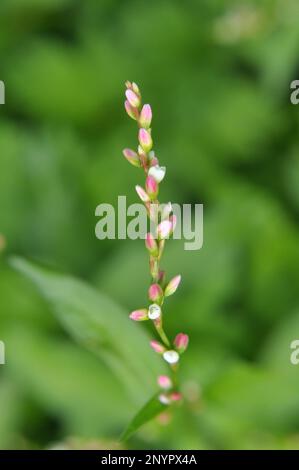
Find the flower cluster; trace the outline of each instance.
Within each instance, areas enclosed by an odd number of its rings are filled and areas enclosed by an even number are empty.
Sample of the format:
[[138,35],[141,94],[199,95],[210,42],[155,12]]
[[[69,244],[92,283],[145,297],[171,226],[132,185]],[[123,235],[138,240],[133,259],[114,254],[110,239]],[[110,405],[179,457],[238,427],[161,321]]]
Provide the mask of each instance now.
[[128,115],[137,122],[139,128],[138,133],[138,146],[137,151],[127,148],[122,151],[129,163],[144,170],[146,178],[144,187],[137,185],[136,190],[139,197],[146,207],[149,218],[153,222],[154,230],[146,234],[145,245],[149,253],[149,264],[152,281],[148,291],[149,307],[133,311],[130,315],[131,320],[144,321],[151,320],[159,336],[160,341],[152,340],[150,345],[154,351],[160,355],[170,366],[172,377],[164,376],[158,376],[158,384],[162,391],[159,398],[162,403],[167,404],[181,400],[181,395],[177,389],[177,379],[176,374],[181,354],[186,350],[189,340],[188,335],[180,332],[171,344],[163,328],[163,312],[162,308],[165,298],[175,293],[181,281],[181,276],[177,275],[167,283],[165,276],[165,272],[160,269],[160,262],[165,244],[165,240],[169,238],[175,229],[176,218],[172,211],[171,203],[161,205],[158,200],[159,186],[166,174],[166,168],[160,165],[157,157],[153,149],[153,142],[151,129],[152,115],[151,105],[147,104],[142,105],[141,93],[136,83],[126,82],[126,94],[125,108]]

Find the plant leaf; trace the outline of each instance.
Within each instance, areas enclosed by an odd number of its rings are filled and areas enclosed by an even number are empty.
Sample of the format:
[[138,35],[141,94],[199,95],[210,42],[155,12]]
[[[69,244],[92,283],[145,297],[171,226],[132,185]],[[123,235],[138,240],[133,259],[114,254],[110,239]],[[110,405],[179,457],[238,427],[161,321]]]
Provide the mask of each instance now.
[[125,441],[129,439],[139,428],[151,420],[166,409],[169,406],[161,403],[158,398],[158,394],[155,394],[140,410],[134,417],[125,430],[121,437],[121,441]]
[[85,283],[69,276],[55,272],[18,257],[12,257],[11,262],[12,266],[32,280],[37,286],[43,295],[50,303],[58,319],[67,331],[78,341],[101,357],[123,383],[136,402],[141,404],[141,399],[149,393],[153,393],[155,389],[155,378],[164,366],[152,352],[148,346],[149,341],[146,333],[140,326],[130,321],[125,311],[111,300]]

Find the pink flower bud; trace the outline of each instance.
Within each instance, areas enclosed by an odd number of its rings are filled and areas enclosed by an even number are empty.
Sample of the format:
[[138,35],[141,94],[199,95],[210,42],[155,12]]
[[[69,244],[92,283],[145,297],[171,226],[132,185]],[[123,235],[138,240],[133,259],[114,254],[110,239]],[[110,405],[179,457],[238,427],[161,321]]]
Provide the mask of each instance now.
[[147,233],[146,237],[145,242],[146,247],[150,253],[154,256],[157,256],[158,254],[158,246],[156,241],[151,233]]
[[158,282],[162,285],[163,285],[165,278],[165,273],[166,275],[165,271],[161,270],[159,270],[158,277]]
[[135,94],[140,98],[141,98],[140,90],[139,89],[138,85],[134,82],[132,82],[131,87]]
[[151,135],[149,131],[145,129],[141,128],[138,135],[139,142],[141,146],[145,152],[149,152],[151,149],[153,144]]
[[149,300],[153,302],[158,302],[158,303],[162,300],[163,296],[163,292],[162,289],[159,284],[153,284],[149,287],[148,294]]
[[156,181],[158,183],[160,183],[164,178],[166,171],[166,167],[161,167],[158,165],[152,166],[151,164],[150,170],[149,168],[148,174],[153,177]]
[[138,195],[143,202],[149,202],[150,200],[149,196],[148,195],[145,190],[141,187],[137,185],[138,186],[135,186],[136,191]]
[[187,349],[189,341],[189,337],[188,335],[183,333],[179,333],[175,338],[174,343],[175,348],[181,353],[182,353]]
[[135,108],[138,108],[140,104],[140,99],[138,95],[131,89],[127,89],[125,93],[127,99],[131,106]]
[[158,159],[156,156],[154,151],[152,150],[148,153],[150,166],[151,167],[159,164]]
[[141,321],[148,320],[148,313],[147,309],[140,309],[132,312],[129,317],[133,320],[136,321]]
[[159,376],[157,381],[159,386],[163,389],[167,390],[171,388],[172,388],[172,383],[171,379],[167,376],[166,375],[163,375]]
[[126,100],[124,104],[125,106],[126,111],[129,116],[130,117],[135,120],[137,120],[139,116],[139,114],[138,109],[130,105],[132,104],[128,103],[130,102]]
[[152,118],[152,112],[151,107],[149,104],[145,104],[142,108],[139,119],[139,122],[140,126],[146,129],[147,129],[150,127]]
[[158,193],[158,184],[154,177],[150,176],[149,175],[146,179],[146,190],[151,199],[155,199],[157,197]]
[[178,392],[174,392],[170,394],[170,400],[174,402],[176,402],[182,400],[182,394]]
[[172,231],[172,226],[173,228],[172,222],[169,220],[164,220],[166,221],[162,221],[158,226],[157,231],[158,238],[162,240],[168,238],[170,235]]
[[134,151],[130,149],[124,149],[123,152],[123,154],[128,161],[130,163],[134,166],[139,167],[141,166],[140,161],[138,154]]
[[164,294],[166,297],[171,295],[174,294],[178,287],[181,281],[181,275],[177,275],[167,284]]
[[150,343],[150,345],[154,351],[158,353],[159,354],[163,354],[165,352],[165,348],[162,344],[155,340],[152,340]]

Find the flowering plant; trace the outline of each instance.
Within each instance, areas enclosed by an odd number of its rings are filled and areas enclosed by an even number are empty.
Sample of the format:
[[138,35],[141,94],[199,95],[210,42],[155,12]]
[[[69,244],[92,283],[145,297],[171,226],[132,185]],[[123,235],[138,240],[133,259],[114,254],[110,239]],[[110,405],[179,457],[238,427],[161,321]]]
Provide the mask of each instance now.
[[170,367],[170,376],[163,375],[159,376],[157,381],[161,391],[159,398],[160,402],[167,405],[182,399],[177,378],[177,374],[180,358],[188,346],[189,336],[180,332],[171,343],[165,332],[163,322],[164,299],[175,293],[181,281],[181,276],[177,275],[166,283],[165,272],[159,268],[166,241],[171,235],[175,229],[176,223],[176,217],[173,213],[171,203],[165,204],[160,204],[158,198],[159,186],[165,176],[166,168],[160,165],[157,157],[153,149],[153,144],[151,128],[152,118],[152,110],[149,104],[142,105],[141,94],[139,88],[136,83],[126,82],[126,93],[125,108],[128,115],[137,122],[139,128],[138,133],[138,139],[139,143],[137,151],[127,148],[123,150],[124,157],[134,166],[143,169],[146,176],[145,187],[136,186],[136,192],[146,208],[151,224],[151,231],[146,234],[145,245],[149,253],[149,263],[151,278],[151,284],[148,290],[149,306],[135,310],[130,314],[130,318],[135,321],[151,321],[159,337],[159,341],[153,339],[150,343],[151,348],[164,359]]

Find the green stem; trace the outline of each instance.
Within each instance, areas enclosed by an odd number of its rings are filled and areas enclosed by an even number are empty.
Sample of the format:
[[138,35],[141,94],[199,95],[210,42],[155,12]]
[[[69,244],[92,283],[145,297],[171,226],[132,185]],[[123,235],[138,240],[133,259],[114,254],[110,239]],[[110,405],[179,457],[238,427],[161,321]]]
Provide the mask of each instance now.
[[164,344],[168,347],[170,347],[170,342],[163,328],[161,322],[160,325],[155,323],[155,328]]

